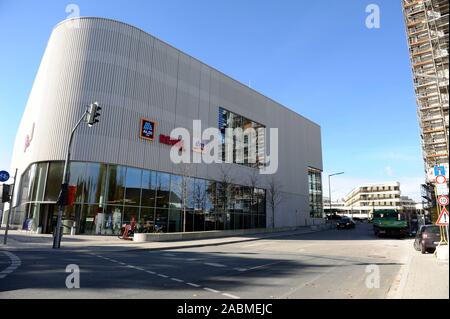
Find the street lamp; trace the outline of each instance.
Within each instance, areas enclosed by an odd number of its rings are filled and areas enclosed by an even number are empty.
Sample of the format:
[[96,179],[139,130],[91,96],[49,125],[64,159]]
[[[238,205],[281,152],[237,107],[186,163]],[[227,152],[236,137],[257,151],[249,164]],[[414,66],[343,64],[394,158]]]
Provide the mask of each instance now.
[[344,174],[344,172],[338,172],[340,173],[335,173],[328,175],[329,187],[329,202],[330,214],[332,209],[331,192],[331,177],[334,176]]

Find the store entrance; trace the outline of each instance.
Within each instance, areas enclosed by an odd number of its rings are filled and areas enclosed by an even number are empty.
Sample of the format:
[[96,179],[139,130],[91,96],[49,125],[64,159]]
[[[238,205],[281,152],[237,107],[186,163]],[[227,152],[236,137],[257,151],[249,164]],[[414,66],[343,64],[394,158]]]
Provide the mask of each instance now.
[[51,234],[56,226],[57,220],[57,212],[56,205],[52,204],[45,204],[43,205],[42,206],[42,211],[41,218],[42,218],[39,224],[42,225],[42,233],[47,234]]

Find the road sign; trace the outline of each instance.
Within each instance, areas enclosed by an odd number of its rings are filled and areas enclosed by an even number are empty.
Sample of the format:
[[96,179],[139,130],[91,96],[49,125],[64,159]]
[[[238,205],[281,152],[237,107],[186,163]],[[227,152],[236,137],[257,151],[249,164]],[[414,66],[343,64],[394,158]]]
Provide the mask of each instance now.
[[446,177],[444,175],[441,175],[437,176],[435,180],[437,184],[445,184],[446,182]]
[[436,223],[436,225],[443,226],[448,226],[449,222],[449,216],[448,212],[445,207],[442,210]]
[[448,195],[449,191],[447,185],[448,184],[437,184],[436,187],[436,195],[439,196],[443,196]]
[[447,206],[449,202],[449,197],[444,195],[443,196],[439,196],[438,201],[441,206]]
[[445,176],[446,175],[445,166],[440,166],[436,165],[434,168],[434,175],[437,176],[441,175]]
[[0,171],[0,182],[5,182],[9,180],[10,176],[10,174],[6,171]]

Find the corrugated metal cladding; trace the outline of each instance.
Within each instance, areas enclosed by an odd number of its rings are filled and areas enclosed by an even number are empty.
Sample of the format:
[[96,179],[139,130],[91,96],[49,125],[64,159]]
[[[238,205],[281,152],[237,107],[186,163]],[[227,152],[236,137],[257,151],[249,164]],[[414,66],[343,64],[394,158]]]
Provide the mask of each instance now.
[[[168,172],[177,172],[169,160],[170,148],[155,141],[144,141],[139,138],[140,118],[154,119],[157,123],[157,134],[169,134],[173,128],[181,126],[192,128],[192,119],[200,119],[205,127],[217,127],[218,109],[222,107],[263,124],[268,128],[279,128],[279,169],[275,177],[281,182],[285,196],[277,214],[277,225],[283,226],[302,225],[309,216],[307,172],[307,167],[322,169],[321,132],[318,125],[150,35],[130,25],[104,18],[81,18],[62,22],[53,30],[26,107],[17,136],[12,165],[22,173],[30,163],[51,160],[63,160],[70,130],[90,102],[98,101],[103,108],[100,123],[92,128],[82,125],[76,135],[73,146],[72,160],[112,163]],[[195,172],[198,177],[216,179],[219,175],[219,165],[202,165],[196,165]],[[231,165],[235,180],[241,184],[247,184],[251,169],[237,165]],[[29,148],[24,153],[24,142],[27,134],[31,133],[34,122],[35,128],[33,139]],[[266,185],[268,176],[261,176],[261,185]]]

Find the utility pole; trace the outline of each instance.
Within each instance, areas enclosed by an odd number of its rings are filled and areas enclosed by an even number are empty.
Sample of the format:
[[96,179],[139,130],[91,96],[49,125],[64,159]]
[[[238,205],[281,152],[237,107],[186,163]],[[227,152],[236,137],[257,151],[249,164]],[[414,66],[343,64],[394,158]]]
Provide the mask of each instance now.
[[14,195],[16,186],[17,172],[18,171],[16,167],[14,178],[14,182],[9,203],[9,211],[8,213],[6,226],[4,236],[4,245],[7,245],[8,229],[9,231],[10,217],[12,212]]
[[57,249],[60,248],[62,235],[61,229],[62,227],[62,216],[64,208],[67,204],[68,200],[68,193],[70,174],[70,170],[69,166],[71,153],[71,148],[75,131],[76,131],[82,121],[86,119],[86,121],[89,127],[93,127],[92,126],[100,121],[96,118],[101,114],[97,112],[102,109],[96,101],[88,107],[72,130],[69,139],[64,167],[62,183],[60,193],[57,201],[58,209],[58,216],[56,229],[54,233],[53,249]]

